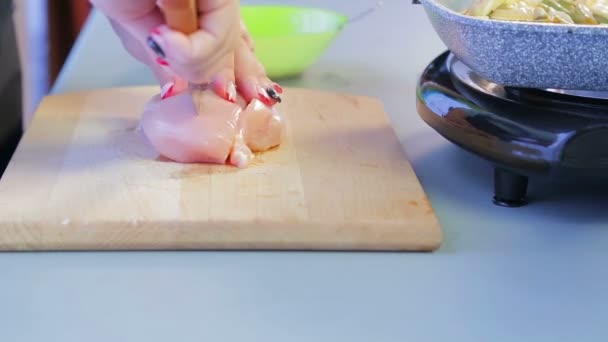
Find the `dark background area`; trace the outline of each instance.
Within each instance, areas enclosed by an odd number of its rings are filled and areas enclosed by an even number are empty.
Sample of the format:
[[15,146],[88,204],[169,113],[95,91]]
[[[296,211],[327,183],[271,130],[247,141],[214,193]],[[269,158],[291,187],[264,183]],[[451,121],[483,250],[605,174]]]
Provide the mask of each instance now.
[[50,0],[48,8],[49,38],[49,80],[51,85],[53,84],[78,35],[90,12],[91,6],[87,0]]

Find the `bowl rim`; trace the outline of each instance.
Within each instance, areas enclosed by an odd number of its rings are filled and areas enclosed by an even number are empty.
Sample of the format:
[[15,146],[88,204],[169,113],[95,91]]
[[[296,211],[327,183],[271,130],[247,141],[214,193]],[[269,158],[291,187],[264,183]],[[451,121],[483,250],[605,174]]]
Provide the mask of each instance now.
[[241,5],[241,10],[245,9],[252,10],[285,10],[301,12],[316,13],[327,15],[334,18],[337,24],[335,29],[321,30],[316,32],[296,33],[286,33],[288,34],[279,33],[271,35],[263,35],[259,37],[274,37],[297,36],[301,36],[340,32],[345,28],[349,21],[349,17],[345,14],[338,11],[317,7],[312,7],[292,5],[280,5],[258,4],[256,5],[253,4],[249,5]]
[[569,24],[543,23],[535,22],[496,20],[481,17],[477,17],[466,15],[451,9],[435,0],[419,0],[425,8],[438,12],[446,18],[455,22],[468,25],[475,26],[493,27],[497,29],[510,30],[525,30],[535,32],[579,34],[608,35],[608,25]]

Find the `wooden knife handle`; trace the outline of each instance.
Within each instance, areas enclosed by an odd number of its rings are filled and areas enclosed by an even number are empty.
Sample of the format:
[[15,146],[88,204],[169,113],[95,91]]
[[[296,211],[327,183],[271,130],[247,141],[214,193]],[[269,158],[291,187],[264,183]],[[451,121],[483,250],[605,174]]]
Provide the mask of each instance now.
[[157,3],[161,9],[165,17],[165,21],[170,28],[174,30],[179,31],[185,34],[191,34],[198,30],[198,19],[197,0],[158,0]]

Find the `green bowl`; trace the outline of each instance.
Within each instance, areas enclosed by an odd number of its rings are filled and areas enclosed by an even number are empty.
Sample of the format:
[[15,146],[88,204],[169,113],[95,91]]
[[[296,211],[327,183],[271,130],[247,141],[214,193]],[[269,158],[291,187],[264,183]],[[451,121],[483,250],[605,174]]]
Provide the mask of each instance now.
[[321,9],[286,6],[265,6],[242,6],[241,11],[243,19],[255,44],[255,52],[257,57],[264,66],[269,78],[285,78],[299,75],[322,55],[337,35],[341,32],[348,20],[346,16],[339,13]]

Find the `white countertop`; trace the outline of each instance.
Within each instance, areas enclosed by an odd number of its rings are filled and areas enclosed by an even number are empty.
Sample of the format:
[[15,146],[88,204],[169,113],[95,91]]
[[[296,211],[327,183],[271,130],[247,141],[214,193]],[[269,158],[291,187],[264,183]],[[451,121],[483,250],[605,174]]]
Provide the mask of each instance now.
[[[213,252],[73,253],[0,254],[0,341],[197,341],[349,341],[605,341],[608,336],[608,271],[604,263],[608,258],[608,197],[606,188],[552,185],[531,180],[531,205],[513,210],[492,205],[492,166],[454,147],[422,122],[414,109],[416,79],[429,61],[444,50],[420,6],[411,5],[409,1],[387,1],[384,9],[344,30],[320,61],[301,78],[282,83],[287,86],[314,87],[375,96],[384,102],[400,138],[442,224],[445,235],[444,247],[432,254],[396,253]],[[153,81],[149,72],[126,55],[104,18],[96,14],[89,22],[54,88],[55,93],[104,87],[149,84]],[[324,7],[354,13],[370,5],[368,1],[314,1],[284,1],[280,2]],[[379,36],[393,42],[388,46],[380,41]]]

